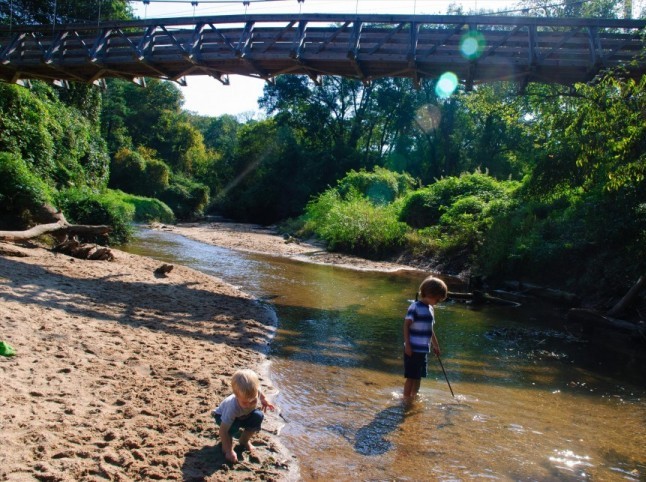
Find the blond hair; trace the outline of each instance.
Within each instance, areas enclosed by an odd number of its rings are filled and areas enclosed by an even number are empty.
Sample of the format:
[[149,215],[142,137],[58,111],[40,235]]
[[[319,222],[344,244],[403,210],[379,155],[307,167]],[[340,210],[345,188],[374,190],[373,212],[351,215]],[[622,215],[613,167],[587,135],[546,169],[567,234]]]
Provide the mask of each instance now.
[[248,398],[252,398],[258,395],[260,387],[260,382],[257,374],[253,371],[249,369],[243,369],[235,372],[231,379],[231,386],[234,392]]
[[441,301],[447,298],[448,294],[448,288],[444,281],[436,277],[432,276],[429,276],[421,282],[419,289],[419,295],[423,298],[428,296],[437,297]]

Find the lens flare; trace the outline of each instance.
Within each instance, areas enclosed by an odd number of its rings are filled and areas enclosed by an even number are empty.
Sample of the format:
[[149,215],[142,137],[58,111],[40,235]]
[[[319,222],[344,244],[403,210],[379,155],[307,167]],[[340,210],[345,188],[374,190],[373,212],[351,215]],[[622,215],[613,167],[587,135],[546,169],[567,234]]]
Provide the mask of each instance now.
[[458,80],[457,75],[451,72],[447,72],[442,74],[438,80],[435,90],[438,97],[442,98],[446,98],[452,95],[456,89],[458,85]]
[[440,109],[436,106],[430,104],[422,106],[416,111],[416,115],[415,119],[417,124],[421,130],[425,132],[429,132],[433,131],[438,128],[441,120],[441,113]]
[[486,44],[484,36],[480,33],[476,31],[470,31],[461,38],[460,45],[460,50],[463,56],[470,60],[474,60],[481,56]]

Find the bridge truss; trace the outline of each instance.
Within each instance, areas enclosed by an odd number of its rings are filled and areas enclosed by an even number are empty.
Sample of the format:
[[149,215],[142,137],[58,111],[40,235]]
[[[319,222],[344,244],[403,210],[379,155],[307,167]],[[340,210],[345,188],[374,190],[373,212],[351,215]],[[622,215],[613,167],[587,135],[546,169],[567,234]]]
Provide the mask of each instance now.
[[112,22],[90,25],[26,26],[0,26],[0,79],[10,82],[32,79],[92,82],[111,77],[133,80],[151,77],[182,82],[187,75],[210,75],[226,84],[230,75],[243,75],[268,80],[283,74],[305,74],[318,83],[322,76],[342,76],[366,82],[385,77],[409,77],[417,84],[426,78],[434,79],[450,71],[469,89],[475,84],[501,80],[568,84],[591,81],[602,69],[622,66],[627,76],[638,77],[646,74],[645,39],[646,20],[428,15],[343,15],[339,14],[273,15],[266,14],[201,17]]

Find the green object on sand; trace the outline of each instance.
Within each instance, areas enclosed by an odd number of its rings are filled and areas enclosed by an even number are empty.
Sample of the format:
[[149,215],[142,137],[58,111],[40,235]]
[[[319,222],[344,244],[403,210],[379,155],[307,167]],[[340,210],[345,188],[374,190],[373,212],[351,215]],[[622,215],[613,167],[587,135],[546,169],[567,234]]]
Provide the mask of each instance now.
[[9,357],[10,356],[14,356],[16,353],[15,349],[10,345],[4,341],[0,341],[0,356],[5,356]]

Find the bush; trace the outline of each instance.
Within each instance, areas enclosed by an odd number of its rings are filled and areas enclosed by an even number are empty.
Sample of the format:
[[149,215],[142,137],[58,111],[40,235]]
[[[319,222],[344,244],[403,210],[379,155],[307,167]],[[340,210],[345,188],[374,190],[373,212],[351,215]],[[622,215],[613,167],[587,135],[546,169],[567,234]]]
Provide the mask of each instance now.
[[371,172],[363,170],[357,171],[351,170],[346,176],[338,182],[337,189],[341,196],[347,195],[350,191],[355,190],[363,195],[375,204],[380,204],[384,205],[392,202],[405,194],[415,185],[415,181],[409,174],[403,173],[397,173],[378,166]]
[[134,218],[135,209],[133,205],[126,202],[111,190],[100,193],[84,189],[71,188],[60,192],[56,195],[57,203],[70,223],[94,225],[108,225],[112,227],[112,232],[107,236],[98,236],[88,235],[83,237],[83,241],[101,244],[123,244],[129,241],[133,230],[130,225]]
[[178,219],[186,220],[195,218],[201,216],[209,201],[209,189],[208,187],[180,176],[174,176],[169,187],[158,196],[173,212]]
[[505,196],[519,185],[515,182],[509,181],[501,182],[486,174],[476,172],[472,174],[462,174],[461,176],[444,178],[429,186],[410,193],[405,199],[399,219],[414,228],[421,228],[438,224],[443,213],[459,199],[468,196],[473,196],[485,202]]
[[418,228],[416,233],[409,234],[406,239],[408,250],[416,256],[426,256],[433,255],[439,258],[463,260],[460,262],[473,261],[482,255],[482,245],[494,221],[509,208],[513,194],[519,186],[518,182],[496,180],[487,175],[477,172],[473,174],[464,174],[459,177],[445,178],[428,187],[415,191],[401,201],[402,207],[399,218],[406,220],[409,225]]
[[173,212],[168,206],[158,199],[140,196],[124,193],[120,191],[114,192],[120,197],[123,202],[130,204],[135,208],[133,221],[149,223],[152,222],[172,223],[176,220]]
[[170,169],[163,161],[150,157],[150,153],[145,149],[134,151],[125,148],[120,150],[114,155],[111,166],[110,181],[110,187],[134,194],[143,196],[156,197],[169,187]]
[[104,142],[95,126],[76,109],[65,105],[59,101],[55,91],[51,87],[39,82],[35,82],[33,91],[17,86],[0,83],[0,151],[8,151],[20,156],[44,180],[56,188],[89,185],[95,188],[105,187],[107,180],[109,160]]
[[355,191],[349,193],[344,200],[335,189],[327,191],[308,204],[306,210],[307,228],[311,229],[316,235],[325,241],[330,249],[348,252],[367,257],[381,257],[394,251],[402,246],[407,229],[405,224],[397,221],[397,213],[392,206],[375,206],[372,202]]
[[3,220],[2,224],[11,229],[22,229],[31,226],[35,212],[44,204],[51,203],[51,189],[26,163],[19,155],[4,152],[0,152],[0,216]]

